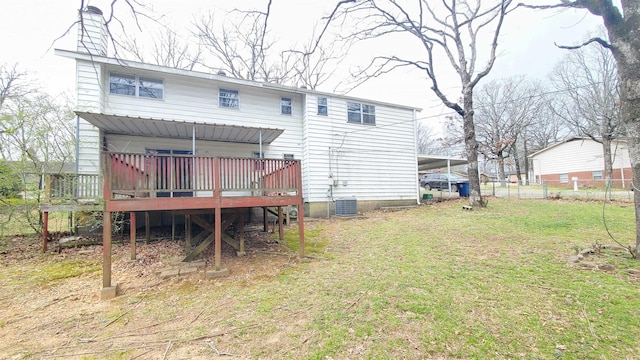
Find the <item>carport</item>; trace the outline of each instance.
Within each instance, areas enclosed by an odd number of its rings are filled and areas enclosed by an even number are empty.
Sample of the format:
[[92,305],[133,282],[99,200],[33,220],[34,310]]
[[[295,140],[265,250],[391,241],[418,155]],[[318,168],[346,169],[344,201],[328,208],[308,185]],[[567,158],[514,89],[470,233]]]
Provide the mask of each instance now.
[[[417,162],[418,160],[418,172],[430,170],[447,167],[447,174],[451,176],[451,167],[454,166],[467,164],[468,161],[465,159],[457,157],[444,156],[436,155],[418,155]],[[451,189],[449,189],[449,193],[451,196]]]

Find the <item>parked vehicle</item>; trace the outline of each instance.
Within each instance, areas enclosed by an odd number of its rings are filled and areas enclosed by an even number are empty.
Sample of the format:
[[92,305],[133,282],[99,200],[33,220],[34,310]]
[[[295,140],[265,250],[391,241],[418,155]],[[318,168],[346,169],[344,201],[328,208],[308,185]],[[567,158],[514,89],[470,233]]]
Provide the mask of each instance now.
[[420,186],[425,188],[425,190],[449,190],[449,182],[451,185],[451,191],[457,193],[459,184],[468,182],[468,179],[463,178],[453,174],[450,175],[446,174],[433,173],[423,175],[420,180]]

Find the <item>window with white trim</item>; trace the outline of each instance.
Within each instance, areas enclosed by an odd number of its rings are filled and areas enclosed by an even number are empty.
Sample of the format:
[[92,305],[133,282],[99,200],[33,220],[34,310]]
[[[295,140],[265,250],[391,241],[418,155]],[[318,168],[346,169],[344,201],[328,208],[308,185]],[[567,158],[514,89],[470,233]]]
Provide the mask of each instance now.
[[125,95],[130,96],[151,98],[158,99],[163,99],[164,95],[164,80],[145,77],[141,77],[134,75],[128,75],[113,73],[109,73],[109,90],[110,94]]
[[369,105],[353,102],[347,102],[347,106],[348,122],[375,125],[375,106]]
[[327,116],[328,114],[328,102],[326,97],[318,97],[317,100],[317,114],[320,115]]
[[139,77],[138,84],[138,91],[139,97],[144,97],[162,99],[164,90],[164,85],[162,80],[154,79],[143,77]]
[[564,173],[566,174],[561,174],[559,175],[560,181],[560,183],[568,183],[569,181],[569,179],[568,174]]
[[219,90],[219,106],[229,108],[239,108],[239,92],[236,90],[223,89],[221,87]]
[[286,98],[282,97],[281,100],[281,114],[286,115],[291,115],[292,113],[292,102],[291,98]]
[[603,180],[602,171],[593,171],[592,174],[592,180],[600,181]]

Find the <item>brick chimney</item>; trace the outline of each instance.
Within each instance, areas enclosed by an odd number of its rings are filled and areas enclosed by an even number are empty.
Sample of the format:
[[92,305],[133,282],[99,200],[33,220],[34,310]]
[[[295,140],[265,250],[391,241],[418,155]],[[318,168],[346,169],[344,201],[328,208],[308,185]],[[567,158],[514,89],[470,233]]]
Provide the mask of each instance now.
[[99,56],[107,56],[107,33],[102,11],[98,8],[93,6],[88,6],[83,10],[81,11],[79,20],[78,21],[78,36],[77,51]]

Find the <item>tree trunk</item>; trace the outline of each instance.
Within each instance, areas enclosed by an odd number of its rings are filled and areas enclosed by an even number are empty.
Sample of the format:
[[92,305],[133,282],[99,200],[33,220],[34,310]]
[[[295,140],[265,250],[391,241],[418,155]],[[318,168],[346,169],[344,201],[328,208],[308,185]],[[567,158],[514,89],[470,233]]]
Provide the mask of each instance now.
[[468,174],[470,189],[469,201],[471,206],[483,207],[486,205],[483,200],[481,195],[480,180],[478,164],[478,149],[479,145],[476,139],[475,130],[472,94],[472,89],[466,88],[463,92],[464,113],[463,118],[463,123],[465,142],[465,146],[468,163]]
[[523,140],[524,138],[523,145],[523,156],[524,160],[525,176],[525,185],[530,185],[530,171],[528,155],[527,137],[526,130],[523,133]]
[[500,184],[500,187],[506,187],[506,176],[504,163],[504,159],[503,152],[501,151],[497,153],[498,169],[498,176]]
[[521,169],[520,159],[518,155],[517,143],[516,139],[513,143],[511,148],[514,160],[516,173],[518,184],[522,184]]
[[604,172],[603,177],[605,181],[606,189],[605,195],[607,200],[611,200],[611,192],[609,191],[612,186],[612,178],[613,172],[612,159],[611,146],[612,140],[608,137],[604,136],[602,140],[603,151],[604,165]]
[[634,255],[635,259],[640,259],[640,7],[637,1],[624,4],[624,21],[610,21],[606,17],[604,22],[609,34],[609,38],[613,47],[612,51],[617,64],[620,88],[621,117],[627,131],[630,158],[633,174],[632,188],[634,192],[635,226],[635,250]]

